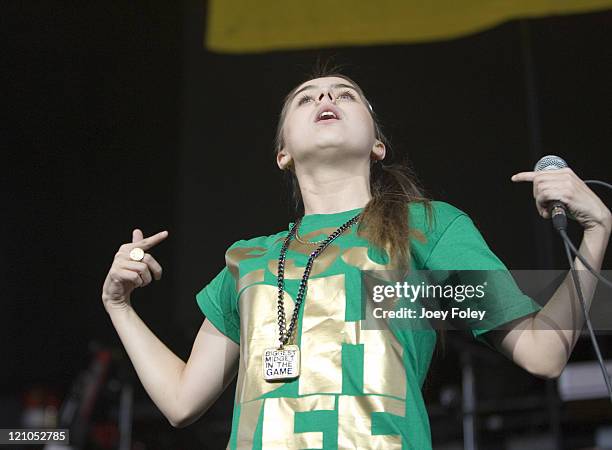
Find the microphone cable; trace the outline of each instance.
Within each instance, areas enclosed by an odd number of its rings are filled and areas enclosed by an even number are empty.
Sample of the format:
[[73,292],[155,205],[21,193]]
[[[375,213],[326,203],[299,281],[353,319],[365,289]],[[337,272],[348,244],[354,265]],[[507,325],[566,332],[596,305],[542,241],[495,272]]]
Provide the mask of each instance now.
[[[575,269],[573,260],[572,253],[577,257],[588,270],[594,276],[608,287],[612,287],[612,282],[606,279],[593,268],[576,248],[567,234],[564,228],[558,229],[558,231],[563,240],[565,251],[570,267],[570,271],[572,278],[583,312],[588,332],[594,348],[604,379],[607,389],[610,401],[612,404],[612,382],[606,367],[595,335],[581,289],[579,279]],[[585,184],[594,184],[604,186],[612,190],[612,185],[608,183],[598,180],[584,180]]]
[[[558,230],[564,240],[565,245],[569,246],[572,251],[589,271],[592,274],[600,281],[606,285],[612,288],[612,282],[604,277],[595,270],[590,265],[583,256],[579,252],[574,245],[565,232],[565,230]],[[612,184],[607,183],[599,180],[584,180],[585,184],[589,184],[600,185],[604,186],[612,190]],[[570,255],[570,265],[574,264]]]
[[588,332],[602,372],[607,389],[610,401],[612,404],[612,383],[610,379],[610,375],[607,370],[592,326],[587,308],[584,299],[580,285],[579,279],[575,269],[570,247],[579,260],[589,269],[589,272],[597,276],[597,278],[606,282],[606,284],[612,285],[609,281],[602,277],[585,261],[583,257],[575,248],[564,229],[560,229],[559,232],[564,242],[564,246],[570,266],[570,271],[583,312]]
[[608,188],[612,190],[612,184],[607,183],[599,180],[584,180],[584,183],[587,184],[601,185]]

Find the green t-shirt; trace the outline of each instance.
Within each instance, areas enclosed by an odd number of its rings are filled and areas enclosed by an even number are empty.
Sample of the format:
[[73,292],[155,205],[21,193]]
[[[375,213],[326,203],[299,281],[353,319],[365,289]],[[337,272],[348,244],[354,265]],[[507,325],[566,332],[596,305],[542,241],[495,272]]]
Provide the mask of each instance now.
[[[361,270],[385,269],[387,258],[356,234],[356,225],[335,240],[314,262],[308,284],[307,295],[299,311],[296,338],[301,354],[301,370],[299,378],[286,382],[269,383],[262,376],[262,351],[278,344],[277,313],[277,263],[283,240],[292,225],[278,234],[237,241],[226,252],[226,265],[217,276],[196,295],[197,303],[205,315],[219,331],[240,345],[240,359],[229,449],[327,449],[410,449],[421,450],[432,448],[428,417],[421,391],[436,342],[436,332],[432,330],[362,330]],[[423,204],[409,204],[409,223],[412,230],[417,230],[416,238],[411,238],[411,270],[494,269],[507,271],[503,263],[494,255],[469,217],[462,211],[445,202],[433,201],[434,220],[429,223]],[[488,298],[489,330],[538,310],[538,305],[512,282],[493,303]],[[289,322],[305,265],[314,246],[300,243],[293,239],[287,253],[285,267],[285,314]],[[331,214],[313,214],[304,216],[299,231],[301,238],[313,241],[322,239],[359,212],[362,208]],[[471,329],[473,336],[480,340],[487,329]]]

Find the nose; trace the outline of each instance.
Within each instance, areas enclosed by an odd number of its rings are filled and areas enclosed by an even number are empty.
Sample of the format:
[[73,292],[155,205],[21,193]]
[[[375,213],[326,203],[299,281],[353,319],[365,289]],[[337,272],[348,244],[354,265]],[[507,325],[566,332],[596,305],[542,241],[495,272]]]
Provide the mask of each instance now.
[[327,93],[322,92],[319,96],[318,98],[318,102],[321,102],[327,96],[332,103],[335,103],[335,99],[330,91],[327,91]]

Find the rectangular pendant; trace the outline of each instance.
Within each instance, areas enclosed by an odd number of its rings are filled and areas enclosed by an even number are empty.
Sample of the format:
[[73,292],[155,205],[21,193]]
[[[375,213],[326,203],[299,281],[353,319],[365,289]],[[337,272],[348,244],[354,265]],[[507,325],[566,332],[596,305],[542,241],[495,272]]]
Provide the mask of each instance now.
[[282,350],[275,348],[268,348],[264,350],[262,357],[263,378],[267,381],[274,381],[297,378],[300,370],[300,353],[298,345],[285,345]]

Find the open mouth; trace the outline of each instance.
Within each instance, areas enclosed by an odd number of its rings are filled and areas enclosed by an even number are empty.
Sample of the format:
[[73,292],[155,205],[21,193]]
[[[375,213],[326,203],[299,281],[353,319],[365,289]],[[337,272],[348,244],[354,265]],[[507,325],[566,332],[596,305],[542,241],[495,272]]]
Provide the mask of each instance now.
[[320,114],[317,121],[334,120],[334,119],[337,120],[338,119],[336,115],[331,111],[324,111],[324,112]]
[[340,120],[340,115],[338,110],[332,106],[325,106],[319,110],[315,119],[315,122],[328,122],[333,121]]

